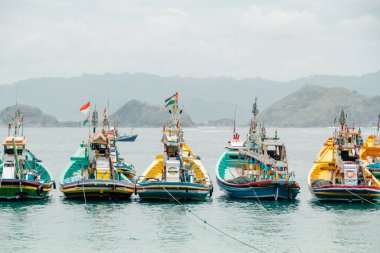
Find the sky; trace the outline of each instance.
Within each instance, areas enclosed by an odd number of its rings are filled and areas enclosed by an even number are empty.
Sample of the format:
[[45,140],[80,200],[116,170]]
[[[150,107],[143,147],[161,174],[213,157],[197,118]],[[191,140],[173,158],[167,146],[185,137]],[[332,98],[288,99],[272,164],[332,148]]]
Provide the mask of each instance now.
[[0,0],[0,84],[8,84],[28,78],[51,76],[67,77],[90,74],[141,72],[166,76],[216,77],[223,76],[238,78],[258,77],[280,81],[289,80],[316,74],[361,75],[380,70],[380,0],[309,0],[267,1],[195,0],[142,0],[138,1],[116,0]]

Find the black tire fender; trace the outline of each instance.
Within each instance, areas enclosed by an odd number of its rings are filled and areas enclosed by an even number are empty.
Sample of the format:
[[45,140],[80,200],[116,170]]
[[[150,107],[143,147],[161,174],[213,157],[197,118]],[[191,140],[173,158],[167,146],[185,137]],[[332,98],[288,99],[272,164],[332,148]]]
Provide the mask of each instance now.
[[213,191],[213,186],[211,185],[209,192],[210,197],[212,197]]
[[42,195],[43,191],[43,185],[39,185],[37,188],[37,195],[40,196]]

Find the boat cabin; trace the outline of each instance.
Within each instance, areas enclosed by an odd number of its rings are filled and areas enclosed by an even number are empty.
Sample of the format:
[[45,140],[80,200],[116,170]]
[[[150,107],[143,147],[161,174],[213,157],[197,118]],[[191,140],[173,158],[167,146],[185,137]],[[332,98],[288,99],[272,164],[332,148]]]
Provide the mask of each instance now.
[[90,141],[91,149],[95,152],[96,156],[100,156],[107,157],[109,156],[108,145],[108,141],[106,137],[102,132],[99,132],[97,133],[91,137]]
[[268,141],[264,141],[261,146],[261,154],[266,155],[277,161],[284,161],[286,158],[286,152],[284,143],[280,142],[276,140],[266,140]]
[[16,166],[15,150],[17,153],[17,158],[20,160],[25,160],[26,154],[26,148],[25,150],[26,141],[25,137],[17,136],[18,137],[9,136],[4,140],[3,145],[4,149],[3,162],[3,167],[1,173],[1,178],[6,179],[14,179],[18,177],[18,172]]

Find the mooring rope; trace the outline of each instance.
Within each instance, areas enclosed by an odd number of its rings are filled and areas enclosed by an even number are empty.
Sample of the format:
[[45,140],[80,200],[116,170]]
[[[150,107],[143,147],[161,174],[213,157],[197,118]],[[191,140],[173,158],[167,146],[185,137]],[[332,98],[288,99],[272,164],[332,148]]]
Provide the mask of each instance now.
[[354,193],[347,189],[345,189],[346,191],[355,196],[373,205],[377,207],[378,208],[380,208],[380,205],[379,205],[364,198]]
[[208,222],[208,221],[202,218],[198,215],[196,213],[192,212],[190,208],[189,208],[184,205],[169,192],[166,188],[161,186],[168,194],[171,198],[172,198],[186,211],[187,211],[195,217],[201,221],[205,224],[224,235],[250,248],[254,249],[259,252],[266,252],[245,242],[229,234],[209,223]]
[[253,187],[252,189],[254,192],[257,199],[259,203],[263,208],[265,210],[267,210],[260,200],[257,194],[256,193],[256,192]]
[[85,204],[86,206],[87,204],[84,188],[84,184],[82,184],[82,190],[84,198]]

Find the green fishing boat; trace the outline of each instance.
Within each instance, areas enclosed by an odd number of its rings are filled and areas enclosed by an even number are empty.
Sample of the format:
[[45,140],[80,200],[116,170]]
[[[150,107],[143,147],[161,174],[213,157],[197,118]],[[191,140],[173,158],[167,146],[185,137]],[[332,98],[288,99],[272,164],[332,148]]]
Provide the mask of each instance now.
[[[27,140],[25,136],[23,136],[23,117],[18,107],[13,118],[14,122],[8,126],[8,135],[2,144],[4,153],[0,162],[0,200],[25,199],[42,199],[48,197],[50,191],[55,187],[55,183],[51,174],[44,166],[41,160],[36,157],[27,147]],[[14,132],[12,135],[12,124],[14,128]]]
[[[87,143],[82,143],[76,152],[72,157],[61,175],[59,180],[61,193],[62,191],[66,198],[77,198],[86,200],[87,198],[98,199],[125,199],[130,198],[135,189],[134,183],[116,167],[118,161],[111,152],[115,151],[114,138],[115,134],[114,130],[105,131],[108,124],[108,120],[104,114],[103,128],[96,132],[97,118],[97,114],[95,109],[92,119],[93,132],[89,134],[89,139]],[[91,131],[91,125],[89,125],[89,131]],[[88,107],[91,105],[88,102]]]

